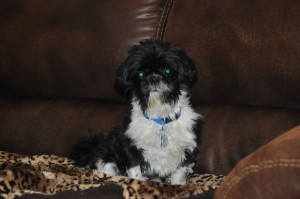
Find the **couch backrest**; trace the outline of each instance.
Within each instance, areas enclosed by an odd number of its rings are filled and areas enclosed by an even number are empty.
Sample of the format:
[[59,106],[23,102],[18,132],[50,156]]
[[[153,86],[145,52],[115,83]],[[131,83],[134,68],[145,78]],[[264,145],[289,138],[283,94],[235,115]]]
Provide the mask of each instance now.
[[300,4],[298,0],[275,0],[271,1],[263,0],[244,1],[234,0],[227,1],[217,0],[128,0],[124,1],[118,0],[102,1],[94,0],[86,1],[82,0],[40,1],[33,0],[23,1],[1,1],[0,30],[0,93],[7,95],[54,97],[69,97],[121,99],[113,89],[114,77],[115,70],[125,57],[130,46],[146,38],[155,38],[180,44],[193,54],[198,64],[199,72],[199,80],[193,92],[193,98],[197,103],[220,104],[240,104],[283,107],[300,109]]
[[125,57],[130,46],[146,38],[160,38],[162,34],[161,30],[166,21],[164,9],[171,2],[163,0],[111,0],[107,1],[91,0],[66,0],[54,1],[50,0],[42,1],[33,0],[21,1],[5,1],[0,3],[1,10],[0,19],[0,94],[36,97],[78,97],[119,99],[113,87],[115,71]]
[[295,108],[300,109],[300,1],[296,0],[270,0],[232,0],[228,1],[218,0],[174,0],[168,19],[164,39],[170,41],[181,44],[193,54],[198,63],[199,71],[199,80],[195,87],[194,98],[199,102],[213,104],[239,104]]

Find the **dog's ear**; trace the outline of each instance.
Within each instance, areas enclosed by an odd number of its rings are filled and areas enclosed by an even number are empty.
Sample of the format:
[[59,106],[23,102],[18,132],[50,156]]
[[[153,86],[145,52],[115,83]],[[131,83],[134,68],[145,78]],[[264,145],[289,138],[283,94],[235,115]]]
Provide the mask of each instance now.
[[130,97],[132,93],[132,89],[133,84],[130,77],[130,65],[128,57],[121,65],[117,70],[115,76],[115,85],[114,85],[117,92],[124,96]]
[[177,46],[172,50],[175,50],[175,54],[177,55],[177,61],[178,72],[179,76],[178,76],[180,84],[184,84],[190,88],[196,82],[197,78],[197,74],[196,65],[194,60],[191,55],[187,53],[184,49],[178,46]]
[[129,49],[127,58],[125,59],[121,65],[117,70],[115,76],[115,88],[119,94],[120,93],[123,96],[130,98],[132,97],[133,88],[134,84],[132,80],[131,74],[136,68],[138,64],[137,59],[138,56],[136,55],[139,50],[140,46],[138,45],[134,45]]

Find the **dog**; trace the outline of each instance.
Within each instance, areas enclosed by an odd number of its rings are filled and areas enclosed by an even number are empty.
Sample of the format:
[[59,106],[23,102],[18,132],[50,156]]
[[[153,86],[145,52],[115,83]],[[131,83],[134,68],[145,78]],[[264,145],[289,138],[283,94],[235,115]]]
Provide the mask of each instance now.
[[201,130],[202,116],[194,111],[190,104],[190,90],[197,78],[197,73],[194,61],[191,57],[184,49],[179,46],[168,43],[151,40],[145,40],[134,46],[129,50],[127,58],[125,60],[117,70],[115,83],[117,91],[130,99],[132,108],[130,117],[126,118],[122,124],[114,129],[105,137],[100,137],[96,135],[92,135],[88,138],[82,138],[72,147],[70,157],[75,161],[78,166],[83,167],[89,170],[96,170],[111,175],[124,175],[134,179],[158,181],[175,185],[181,185],[186,183],[188,175],[192,173],[195,164],[199,139]]

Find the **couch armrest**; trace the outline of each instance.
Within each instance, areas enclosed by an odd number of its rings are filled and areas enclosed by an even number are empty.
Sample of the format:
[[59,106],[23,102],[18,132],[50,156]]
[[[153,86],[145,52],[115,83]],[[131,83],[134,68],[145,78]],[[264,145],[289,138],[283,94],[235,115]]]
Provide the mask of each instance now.
[[214,198],[217,199],[234,199],[239,198],[248,199],[265,199],[286,198],[293,199],[300,198],[300,125],[273,140],[239,162],[237,166],[231,171],[222,185],[217,191]]

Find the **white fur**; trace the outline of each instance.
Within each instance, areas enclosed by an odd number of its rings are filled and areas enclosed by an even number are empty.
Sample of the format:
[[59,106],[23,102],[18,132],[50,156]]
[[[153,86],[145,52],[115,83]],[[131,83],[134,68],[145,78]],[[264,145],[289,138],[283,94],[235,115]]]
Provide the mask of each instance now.
[[105,164],[102,159],[99,159],[96,164],[96,166],[98,171],[102,171],[105,165]]
[[187,175],[190,173],[194,172],[193,171],[192,167],[195,165],[193,164],[190,165],[185,167],[178,168],[171,176],[169,180],[170,182],[170,184],[177,185],[181,185],[186,184]]
[[111,162],[105,163],[101,160],[103,159],[99,159],[96,164],[97,170],[98,171],[106,174],[111,176],[115,176],[118,175],[119,172],[116,164]]
[[138,165],[136,166],[131,168],[127,170],[128,177],[130,178],[142,180],[146,180],[147,179],[143,177],[142,174],[141,170],[140,165]]
[[[162,102],[160,96],[160,92],[151,92],[149,98],[153,102],[146,111],[146,112],[150,118],[162,117],[164,118],[168,117],[174,120],[164,126],[164,130],[166,133],[167,144],[164,148],[160,146],[160,140],[159,131],[162,127],[162,126],[149,119],[145,118],[138,101],[133,99],[132,106],[131,122],[125,134],[131,138],[138,149],[143,149],[143,155],[146,162],[148,162],[150,167],[146,174],[155,173],[162,177],[165,176],[170,175],[168,181],[172,184],[185,184],[187,175],[193,172],[192,168],[193,164],[188,166],[180,167],[181,163],[185,160],[185,149],[193,151],[197,145],[193,131],[193,126],[196,120],[203,117],[192,110],[189,103],[189,99],[186,92],[182,91],[178,101],[173,104],[167,104]],[[114,176],[120,174],[115,163],[105,163],[100,159],[96,164],[98,171]],[[146,180],[141,171],[140,165],[127,169],[127,173],[130,178],[142,180]],[[176,120],[175,115],[180,112],[180,117]]]
[[[173,176],[174,182],[181,184],[182,182],[180,175],[184,171],[176,171],[180,165],[185,159],[185,149],[192,151],[198,146],[195,140],[195,135],[192,128],[196,120],[202,116],[193,111],[193,110],[190,106],[186,92],[182,91],[178,101],[173,104],[162,103],[157,98],[157,103],[146,110],[146,112],[150,118],[159,117],[169,117],[175,120],[165,125],[164,129],[166,133],[168,143],[166,147],[161,147],[159,140],[159,131],[162,127],[162,126],[144,117],[138,101],[133,100],[132,105],[133,106],[131,118],[132,122],[129,124],[129,128],[125,133],[133,140],[138,149],[143,149],[144,160],[150,164],[150,173],[154,172],[161,176],[165,176],[176,172],[175,176]],[[151,93],[149,97],[154,99],[159,97],[159,93]],[[178,120],[175,119],[175,115],[180,112],[181,115]],[[190,171],[189,169],[185,169],[185,171]]]

